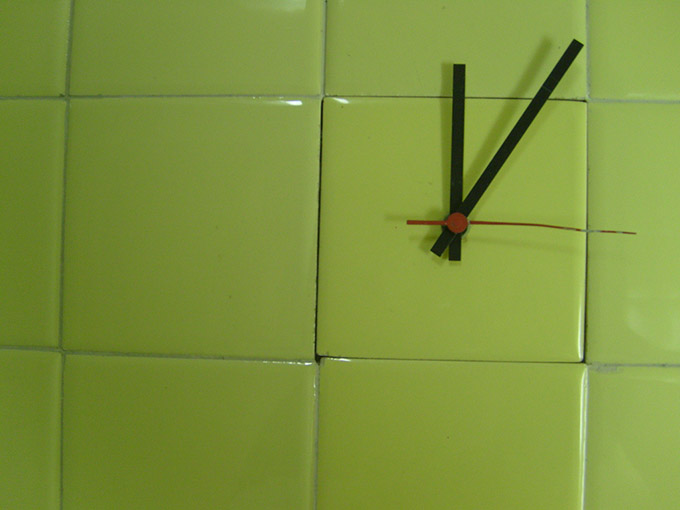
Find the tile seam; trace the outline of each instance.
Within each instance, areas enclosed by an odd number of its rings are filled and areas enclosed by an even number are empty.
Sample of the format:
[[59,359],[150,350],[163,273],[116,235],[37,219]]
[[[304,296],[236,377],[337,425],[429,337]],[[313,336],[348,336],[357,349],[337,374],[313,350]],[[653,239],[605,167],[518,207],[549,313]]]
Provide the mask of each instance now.
[[314,320],[314,348],[315,364],[314,421],[313,474],[313,485],[312,506],[313,510],[318,510],[319,488],[319,448],[320,426],[320,370],[322,359],[317,353],[318,331],[320,251],[321,237],[321,194],[323,167],[323,121],[324,103],[326,96],[327,53],[328,37],[328,0],[324,0],[323,4],[322,39],[321,60],[319,130],[319,145],[317,205],[317,229],[315,295]]
[[80,100],[85,99],[163,99],[193,99],[264,99],[320,99],[322,94],[262,94],[253,93],[249,94],[74,94],[69,97]]
[[41,352],[49,352],[61,354],[62,350],[58,347],[40,346],[11,345],[0,345],[0,351],[18,351]]
[[[583,337],[583,360],[586,367],[584,378],[584,399],[582,412],[583,420],[581,431],[582,436],[581,453],[582,457],[581,484],[581,508],[585,510],[586,498],[587,459],[588,443],[588,410],[590,394],[589,381],[589,375],[590,369],[587,363],[588,335],[587,337],[588,305],[588,272],[589,250],[589,236],[585,238],[584,290],[583,315],[582,333]],[[589,0],[584,0],[585,30],[586,88],[585,94],[586,104],[585,147],[586,158],[585,165],[585,204],[586,208],[585,212],[586,228],[590,228],[589,195],[590,149],[589,137],[590,118],[589,114],[591,97],[591,78],[590,71],[591,67],[590,34],[590,9]]]
[[[590,158],[589,129],[590,123],[589,114],[590,92],[591,87],[590,76],[591,58],[590,45],[589,14],[589,4],[588,0],[584,0],[585,12],[585,48],[586,70],[586,100],[585,145],[585,216],[586,228],[590,228],[589,199]],[[585,236],[585,258],[583,279],[584,291],[583,311],[582,336],[583,344],[582,351],[584,361],[587,360],[588,340],[587,333],[588,311],[588,274],[589,236]]]
[[583,421],[581,427],[581,433],[582,441],[581,448],[582,462],[583,462],[581,474],[581,508],[585,510],[586,500],[587,458],[587,446],[589,409],[590,389],[590,371],[586,368],[584,376],[584,384],[582,410]]
[[[304,94],[269,95],[265,94],[220,94],[212,95],[190,94],[174,94],[160,95],[156,94],[140,95],[75,95],[69,94],[68,99],[65,95],[51,96],[0,96],[0,101],[58,101],[75,99],[80,100],[115,99],[196,99],[224,98],[243,99],[313,99],[322,100],[327,98],[368,99],[447,99],[451,96],[429,96],[407,95],[400,96],[378,95],[330,95],[322,93],[310,95]],[[680,99],[637,99],[589,97],[585,98],[551,98],[547,101],[558,102],[573,102],[605,104],[643,104],[680,105]],[[471,96],[467,96],[466,100],[530,100],[530,97]]]
[[60,389],[60,431],[59,436],[60,440],[59,451],[59,498],[58,507],[63,510],[64,506],[64,435],[65,413],[65,382],[66,354],[63,347],[64,287],[65,236],[66,226],[66,190],[68,150],[70,119],[70,95],[74,22],[75,0],[70,0],[68,19],[68,28],[64,93],[65,108],[64,113],[64,147],[62,171],[62,191],[60,265],[59,304],[59,317],[58,346],[61,358]]
[[395,358],[381,357],[383,358],[369,357],[339,356],[320,356],[320,360],[341,361],[369,361],[392,362],[427,362],[450,363],[486,363],[509,364],[544,364],[567,365],[577,365],[586,364],[581,360],[568,361],[552,360],[500,360],[478,359],[454,359],[416,358]]
[[538,364],[575,365],[582,364],[590,369],[633,368],[680,368],[680,363],[632,363],[610,362],[556,361],[552,360],[545,361],[537,360],[489,360],[483,359],[471,360],[447,359],[385,358],[377,358],[334,356],[319,356],[318,360],[308,359],[252,358],[242,358],[225,356],[197,355],[184,355],[156,353],[69,350],[56,347],[11,345],[0,345],[0,351],[47,352],[72,356],[113,357],[161,359],[227,361],[257,363],[303,365],[307,366],[320,365],[322,360],[339,361],[372,361],[415,362],[469,363]]
[[315,362],[315,372],[314,411],[314,421],[313,454],[313,493],[312,508],[315,510],[318,508],[319,476],[319,441],[320,419],[320,362]]
[[30,101],[38,101],[36,100],[43,101],[43,100],[50,101],[62,101],[65,99],[65,95],[58,95],[54,96],[0,96],[0,101],[19,101],[23,100]]
[[235,362],[257,362],[275,364],[311,365],[316,362],[312,359],[305,359],[301,358],[295,359],[271,358],[253,358],[215,355],[185,354],[150,353],[105,351],[69,350],[63,350],[64,354],[70,356],[116,357],[133,358],[192,360],[234,361]]

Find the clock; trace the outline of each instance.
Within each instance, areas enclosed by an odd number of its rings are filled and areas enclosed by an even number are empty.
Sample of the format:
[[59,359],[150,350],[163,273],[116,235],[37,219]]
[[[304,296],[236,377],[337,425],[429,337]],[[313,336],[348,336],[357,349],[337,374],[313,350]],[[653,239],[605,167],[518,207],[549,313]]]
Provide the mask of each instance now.
[[[542,224],[503,222],[471,220],[468,217],[480,200],[539,112],[584,45],[577,40],[573,40],[515,124],[465,198],[463,198],[464,108],[465,96],[465,66],[458,64],[453,66],[454,82],[452,96],[452,126],[451,169],[449,213],[444,221],[408,220],[406,224],[435,225],[442,225],[444,228],[431,249],[436,255],[441,255],[448,247],[450,260],[460,261],[462,236],[466,233],[469,225],[497,225],[536,226],[566,230],[587,232],[587,230],[570,227],[564,227]],[[612,233],[612,231],[599,231]]]
[[[471,225],[462,235],[473,207],[479,219],[565,224],[585,228],[586,171],[585,150],[586,105],[578,99],[548,103],[542,116],[536,115],[582,48],[576,40],[553,50],[561,56],[533,100],[473,98],[467,100],[464,120],[458,132],[465,132],[464,156],[450,149],[449,139],[457,143],[452,127],[456,98],[372,98],[334,97],[324,103],[324,116],[319,276],[318,351],[321,355],[380,358],[542,361],[577,361],[582,358],[585,266],[585,237],[578,233],[510,229],[495,225]],[[406,218],[424,214],[433,218],[459,212],[464,224],[458,233],[432,225],[425,234],[405,228]],[[460,259],[461,249],[466,254],[463,261],[443,264],[423,255],[425,246],[439,256],[450,246],[451,259]],[[455,183],[449,183],[448,165],[462,173],[463,183],[453,199]],[[456,156],[472,162],[467,166],[452,163]],[[457,66],[459,84],[465,78],[463,67]],[[512,154],[525,132],[527,140]]]

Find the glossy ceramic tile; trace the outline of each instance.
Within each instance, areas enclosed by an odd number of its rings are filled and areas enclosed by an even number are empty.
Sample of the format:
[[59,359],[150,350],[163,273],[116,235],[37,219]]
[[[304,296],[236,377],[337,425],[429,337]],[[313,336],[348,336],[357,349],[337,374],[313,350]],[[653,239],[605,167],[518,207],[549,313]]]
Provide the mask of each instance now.
[[671,1],[647,2],[636,0],[613,1],[609,0],[589,0],[589,22],[591,95],[596,98],[637,99],[680,99],[680,68],[677,64],[677,56],[680,51],[680,33],[677,28],[677,21],[680,17],[680,3]]
[[211,360],[68,356],[65,368],[64,411],[64,510],[115,509],[163,510],[198,508],[311,509],[313,472],[314,388],[316,368],[312,365]]
[[680,105],[662,104],[591,104],[589,112],[589,219],[591,226],[638,231],[636,236],[590,236],[589,250],[587,358],[591,361],[626,363],[680,363],[680,321],[678,314],[680,303],[680,263],[676,255],[680,249],[674,206],[680,193],[680,181],[676,178],[674,169],[680,165],[680,147],[677,142],[677,134],[680,130]]
[[[585,263],[585,239],[582,233],[539,228],[472,225],[462,244],[462,262],[451,262],[428,251],[441,231],[439,226],[406,226],[406,219],[443,219],[448,209],[451,100],[436,99],[362,99],[325,101],[321,214],[318,325],[318,352],[325,356],[436,359],[575,361],[581,358]],[[531,222],[577,226],[585,225],[585,105],[577,102],[549,102],[470,217],[476,220]],[[466,107],[465,192],[470,189],[524,107],[526,101],[468,100]]]
[[588,435],[586,478],[586,509],[615,510],[624,508],[675,509],[680,499],[680,488],[677,482],[677,475],[680,470],[680,457],[676,454],[680,449],[680,368],[641,367],[591,369],[589,378]]
[[71,106],[66,211],[64,306],[64,343],[68,349],[140,352],[208,354],[276,359],[311,359],[313,355],[319,151],[319,101],[303,100],[197,98],[74,100]]
[[79,94],[315,94],[320,90],[322,36],[323,32],[323,0],[236,0],[227,2],[216,0],[145,2],[122,0],[112,2],[97,0],[79,0],[75,5],[72,76],[72,93]]
[[55,510],[59,508],[60,423],[61,357],[58,353],[0,350],[0,453],[0,508],[16,510],[32,510],[36,509]]
[[321,370],[319,432],[319,510],[358,508],[387,509],[399,508],[516,509],[536,508],[581,509],[582,485],[582,420],[584,400],[584,366],[579,364],[528,364],[347,360],[324,360]]
[[64,105],[62,101],[5,100],[0,102],[0,217],[0,345],[17,345],[56,346],[58,342],[60,265],[63,189]]
[[31,1],[4,1],[0,7],[0,67],[3,71],[0,80],[0,96],[56,96],[64,93],[65,85],[70,8],[71,0],[35,0]]
[[[451,66],[454,62],[467,64],[467,95],[480,97],[532,97],[566,47],[575,38],[585,43],[585,1],[525,0],[510,2],[503,0],[476,2],[464,0],[328,0],[328,13],[326,57],[326,91],[334,95],[451,96]],[[585,51],[555,91],[555,97],[583,97],[585,93]]]

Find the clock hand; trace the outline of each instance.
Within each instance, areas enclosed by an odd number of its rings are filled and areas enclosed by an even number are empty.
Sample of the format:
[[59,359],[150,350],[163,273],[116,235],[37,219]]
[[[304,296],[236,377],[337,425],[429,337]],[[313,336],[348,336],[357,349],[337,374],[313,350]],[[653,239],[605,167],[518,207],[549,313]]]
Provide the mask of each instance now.
[[585,229],[537,223],[511,222],[486,221],[478,220],[468,220],[465,216],[460,213],[452,213],[447,219],[442,221],[434,220],[407,220],[407,225],[440,225],[445,226],[456,236],[466,230],[468,225],[491,225],[514,226],[522,226],[541,227],[581,232],[588,233],[606,233],[619,234],[636,235],[637,232],[593,229]]
[[626,231],[607,230],[595,229],[583,229],[579,228],[536,223],[512,222],[483,221],[479,220],[473,220],[468,222],[470,224],[485,225],[500,225],[542,227],[589,233],[606,233],[619,234],[636,235],[638,232]]
[[[478,180],[463,201],[458,211],[467,217],[478,202],[533,121],[584,45],[574,39],[554,67],[547,78],[516,123],[487,166]],[[450,231],[446,229],[439,237],[433,246],[431,251],[440,256],[456,235]]]
[[[452,114],[451,162],[450,187],[450,213],[454,213],[461,205],[463,198],[463,167],[464,145],[464,119],[465,97],[465,64],[454,64],[453,69]],[[461,261],[461,236],[454,236],[449,245],[449,261]]]

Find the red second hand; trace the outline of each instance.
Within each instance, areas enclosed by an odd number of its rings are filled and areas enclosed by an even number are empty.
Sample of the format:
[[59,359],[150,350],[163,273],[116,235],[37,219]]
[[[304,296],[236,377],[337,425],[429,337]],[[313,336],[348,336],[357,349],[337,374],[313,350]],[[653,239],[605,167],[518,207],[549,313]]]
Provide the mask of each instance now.
[[[626,231],[583,229],[578,228],[536,223],[512,222],[483,221],[479,220],[467,220],[467,224],[488,225],[498,225],[521,226],[543,227],[588,233],[610,233],[619,234],[636,235],[636,232]],[[419,220],[407,220],[407,225],[435,225],[448,226],[453,231],[450,226],[449,216],[446,220],[439,221]],[[461,213],[453,213],[457,215]],[[460,233],[461,231],[456,232]]]

